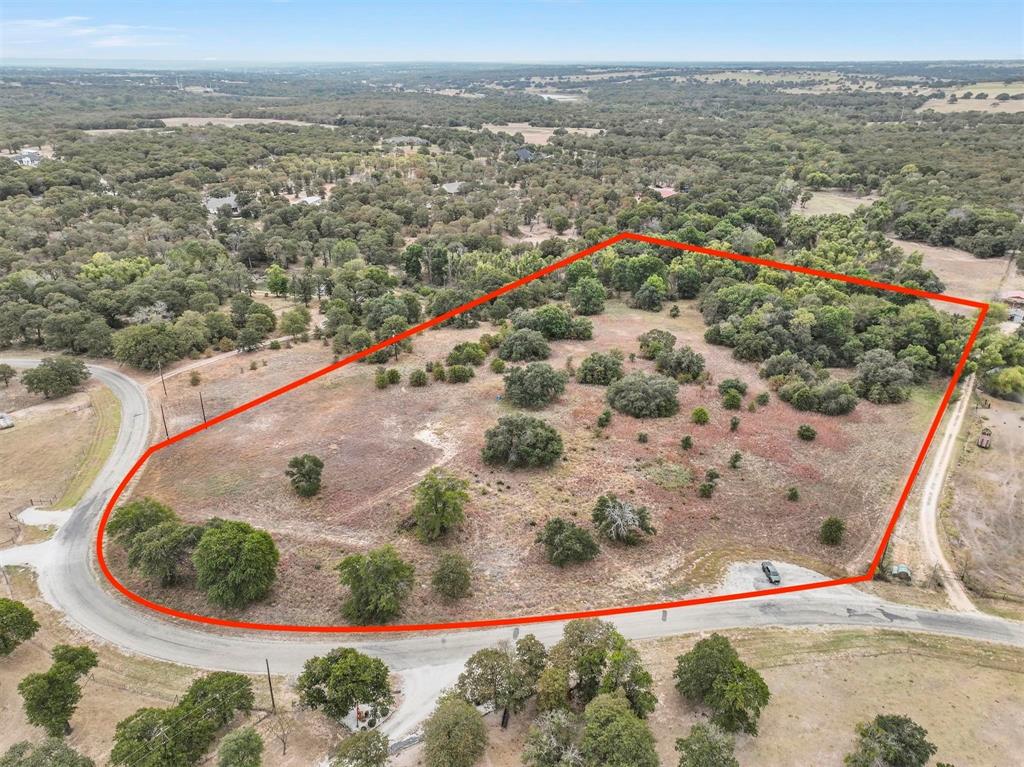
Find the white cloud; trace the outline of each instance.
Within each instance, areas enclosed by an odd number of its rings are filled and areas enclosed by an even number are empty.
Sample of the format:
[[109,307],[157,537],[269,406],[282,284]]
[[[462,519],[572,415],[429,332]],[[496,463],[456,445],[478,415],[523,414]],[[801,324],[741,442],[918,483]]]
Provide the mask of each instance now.
[[96,49],[129,48],[146,48],[172,45],[184,38],[177,29],[167,27],[113,23],[89,23],[95,21],[86,16],[65,16],[48,19],[16,19],[5,22],[5,32],[11,35],[5,42],[8,47],[33,47],[33,54],[38,53],[40,48],[53,48],[50,52],[63,51],[73,46]]

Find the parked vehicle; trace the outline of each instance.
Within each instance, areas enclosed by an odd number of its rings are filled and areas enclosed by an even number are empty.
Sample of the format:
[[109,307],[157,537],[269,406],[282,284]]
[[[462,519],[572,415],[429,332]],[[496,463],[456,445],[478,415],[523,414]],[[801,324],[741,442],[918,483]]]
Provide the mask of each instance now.
[[781,578],[775,566],[769,561],[763,561],[761,564],[761,568],[766,578],[770,584],[776,585],[781,583]]
[[992,432],[990,428],[983,428],[977,442],[978,447],[985,449],[989,449],[991,445],[991,436]]

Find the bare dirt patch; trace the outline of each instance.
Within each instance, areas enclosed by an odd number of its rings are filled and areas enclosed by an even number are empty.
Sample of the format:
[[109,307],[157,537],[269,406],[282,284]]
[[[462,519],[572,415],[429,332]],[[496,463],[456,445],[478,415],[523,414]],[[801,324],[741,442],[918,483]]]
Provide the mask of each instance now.
[[[923,265],[934,272],[946,286],[945,292],[954,296],[984,301],[990,301],[1004,291],[1024,289],[1024,275],[1020,274],[1012,263],[1005,259],[980,259],[965,251],[950,247],[935,246],[924,243],[903,240],[888,238],[906,253],[920,252],[923,257]],[[939,302],[934,305],[945,310],[961,312],[965,310],[950,304]]]
[[841,214],[848,215],[854,213],[860,206],[869,206],[878,199],[877,195],[870,194],[862,196],[849,192],[823,190],[814,192],[803,208],[796,203],[791,212],[808,216],[818,215]]
[[[514,135],[518,133],[522,134],[526,143],[543,146],[547,144],[555,134],[556,127],[547,127],[533,126],[528,123],[508,123],[504,124],[483,124],[482,127],[493,132],[500,132]],[[600,132],[598,128],[568,127],[564,129],[569,133],[591,136]]]
[[[343,555],[391,542],[417,567],[417,592],[402,618],[407,621],[445,621],[680,598],[720,574],[730,552],[758,552],[836,575],[864,570],[934,408],[925,396],[902,406],[879,407],[863,401],[851,416],[837,419],[796,411],[775,399],[755,413],[740,410],[741,427],[734,433],[714,387],[682,386],[678,417],[641,421],[617,414],[608,428],[598,433],[593,425],[605,406],[605,388],[571,384],[563,399],[538,414],[557,428],[565,441],[565,460],[552,470],[508,472],[483,465],[480,455],[484,431],[513,409],[501,400],[502,378],[482,366],[470,384],[374,390],[371,367],[356,363],[158,453],[149,462],[133,495],[150,495],[170,504],[189,522],[216,516],[246,520],[271,532],[282,552],[278,581],[268,599],[237,616],[263,622],[337,623],[343,592],[332,568]],[[586,566],[561,571],[548,564],[534,541],[538,528],[556,514],[587,525],[595,497],[611,490],[651,509],[659,535],[640,547],[603,546],[600,557]],[[634,311],[614,301],[595,319],[595,340],[555,342],[550,363],[558,369],[598,349],[638,350],[637,335],[653,327],[664,327],[705,355],[716,380],[733,376],[749,383],[752,395],[764,389],[753,365],[735,361],[728,349],[705,344],[703,323],[692,301],[683,303],[679,318]],[[221,412],[329,362],[328,351],[316,343],[236,358],[205,368],[201,385],[208,414]],[[396,530],[411,508],[410,489],[428,468],[440,462],[472,483],[466,525],[445,543],[427,546]],[[474,562],[474,598],[452,606],[436,603],[427,582],[438,555],[455,548]],[[310,451],[325,461],[324,490],[318,498],[303,502],[292,493],[283,473],[289,458]],[[422,333],[398,366],[405,372],[441,357],[459,341],[477,338],[483,330],[444,330]],[[200,613],[211,609],[192,588],[156,589],[127,572],[118,547],[109,547],[113,567],[126,584],[153,599]],[[198,392],[181,376],[170,382],[166,408],[171,434],[200,422]],[[820,521],[837,513],[847,522],[847,544],[828,550],[816,540]],[[698,499],[695,486],[710,467],[723,474],[713,499]],[[698,427],[689,423],[689,413],[700,404],[711,410],[711,425]],[[799,423],[813,424],[819,437],[811,444],[795,438]],[[727,462],[734,450],[744,454],[741,469],[728,469]],[[684,453],[678,445],[683,434],[693,434],[695,449]],[[627,370],[652,370],[654,363],[639,360],[626,362]],[[786,501],[787,487],[799,487],[800,502]],[[701,563],[709,557],[719,565],[710,569]]]
[[212,125],[217,126],[231,126],[275,124],[301,126],[335,127],[328,124],[313,123],[302,121],[283,119],[242,117],[238,118],[232,117],[219,117],[199,116],[197,117],[166,117],[160,118],[167,127],[187,127]]
[[[855,725],[880,713],[905,714],[928,729],[928,738],[938,746],[937,759],[954,763],[996,767],[1014,762],[1016,749],[1014,736],[1024,725],[1024,678],[1020,670],[1024,654],[1017,649],[892,632],[763,630],[755,632],[725,632],[745,660],[760,671],[773,695],[762,715],[758,737],[736,736],[736,756],[740,763],[779,767],[801,764],[838,765],[855,744]],[[676,657],[692,648],[697,636],[635,643],[654,678],[659,704],[648,720],[662,764],[671,765],[679,760],[674,748],[676,739],[687,735],[692,725],[707,722],[703,711],[683,701],[672,684]],[[518,767],[534,710],[532,706],[514,717],[508,730],[500,730],[500,715],[487,716],[490,744],[481,763],[494,767]],[[396,767],[424,764],[421,745],[402,754],[395,761]]]

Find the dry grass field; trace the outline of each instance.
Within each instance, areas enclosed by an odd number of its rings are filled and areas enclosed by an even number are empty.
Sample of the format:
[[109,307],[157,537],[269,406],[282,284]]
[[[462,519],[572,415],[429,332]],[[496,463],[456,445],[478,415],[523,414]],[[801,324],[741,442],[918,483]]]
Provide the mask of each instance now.
[[[855,744],[855,725],[880,713],[907,715],[923,726],[938,749],[935,760],[978,767],[1003,767],[1017,762],[1014,732],[1024,729],[1024,654],[1018,649],[893,632],[776,630],[726,633],[744,660],[759,670],[773,695],[761,718],[758,737],[736,736],[736,756],[740,764],[779,767],[798,765],[838,765]],[[654,677],[659,704],[649,719],[662,765],[677,763],[676,739],[687,735],[692,725],[706,721],[703,711],[683,701],[672,684],[676,657],[690,649],[698,637],[677,638],[636,643],[648,669]],[[488,715],[490,745],[480,764],[489,767],[518,767],[530,722],[536,712],[532,707],[513,718],[509,730],[501,731],[498,715]],[[394,767],[412,767],[424,764],[421,747],[400,754]]]
[[824,190],[815,191],[804,207],[795,204],[791,212],[807,216],[836,214],[837,213],[847,215],[854,213],[860,206],[869,206],[879,198],[872,194],[861,196],[848,192]]
[[[953,468],[942,503],[942,516],[949,538],[949,548],[958,567],[967,572],[966,582],[980,596],[1007,597],[1024,605],[1024,530],[1020,523],[1024,499],[1020,490],[1024,485],[1024,465],[1019,458],[1024,452],[1024,406],[988,397],[991,408],[974,408],[969,415],[960,450]],[[975,440],[985,426],[993,430],[992,445],[987,451],[978,447]]]
[[[602,433],[593,426],[604,405],[605,388],[571,384],[561,400],[537,414],[557,428],[565,440],[565,461],[548,471],[506,471],[485,466],[480,456],[484,431],[513,409],[498,399],[503,390],[502,378],[482,366],[470,384],[375,390],[370,366],[354,364],[157,453],[148,463],[132,495],[158,497],[191,523],[215,516],[248,521],[271,532],[282,552],[278,581],[267,600],[235,615],[249,620],[336,624],[344,594],[332,568],[343,555],[391,542],[417,567],[417,592],[402,617],[407,621],[458,620],[679,598],[717,578],[731,559],[778,557],[836,575],[864,570],[937,401],[934,390],[901,406],[879,407],[863,401],[850,417],[834,418],[796,411],[775,399],[755,413],[740,411],[741,425],[734,434],[714,386],[682,386],[679,416],[643,421],[617,414]],[[171,434],[200,422],[199,389],[212,416],[330,362],[327,350],[315,343],[292,349],[234,357],[203,369],[199,388],[190,387],[187,375],[171,379],[165,407]],[[650,508],[658,536],[636,548],[605,545],[595,561],[563,571],[547,563],[534,541],[538,528],[556,514],[586,524],[597,495],[611,491]],[[595,340],[554,342],[551,364],[559,369],[597,349],[638,350],[637,335],[653,327],[666,328],[706,356],[715,380],[736,376],[751,385],[747,401],[764,388],[753,365],[734,361],[729,350],[703,342],[704,325],[693,303],[685,301],[679,318],[640,312],[611,301],[605,314],[595,317]],[[428,546],[396,530],[411,508],[411,489],[429,467],[440,464],[471,482],[466,524],[446,541]],[[451,607],[435,601],[427,582],[438,555],[454,548],[474,562],[474,596]],[[168,604],[202,613],[211,610],[202,595],[192,588],[156,589],[127,571],[121,550],[109,546],[114,570],[133,589]],[[458,341],[474,339],[487,329],[430,331],[416,338],[413,354],[399,360],[403,373],[444,356]],[[289,458],[309,451],[325,460],[323,493],[305,501],[293,494],[283,473]],[[819,522],[830,513],[845,518],[848,542],[835,550],[817,542]],[[699,499],[696,486],[710,467],[723,474],[713,499]],[[691,425],[688,414],[700,404],[711,410],[710,426]],[[811,423],[819,433],[815,443],[801,442],[794,434],[799,423]],[[733,451],[743,452],[743,465],[734,471],[726,465]],[[683,452],[678,443],[684,434],[694,435],[694,450]],[[626,370],[650,370],[654,364],[637,359]],[[786,501],[786,489],[799,487],[800,502]]]
[[0,412],[10,412],[17,423],[14,428],[0,432],[0,528],[0,546],[22,544],[30,531],[11,518],[33,503],[40,508],[63,509],[74,505],[91,483],[107,457],[116,437],[120,420],[120,411],[117,401],[107,389],[95,382],[88,383],[83,391],[60,399],[48,401],[27,392],[19,381],[12,381],[7,388],[0,388]]
[[[548,143],[554,135],[555,127],[539,127],[526,123],[506,123],[504,124],[483,124],[483,128],[491,131],[512,134],[521,133],[528,144],[544,146]],[[600,133],[598,128],[567,127],[566,132],[573,134],[578,134],[590,136]]]

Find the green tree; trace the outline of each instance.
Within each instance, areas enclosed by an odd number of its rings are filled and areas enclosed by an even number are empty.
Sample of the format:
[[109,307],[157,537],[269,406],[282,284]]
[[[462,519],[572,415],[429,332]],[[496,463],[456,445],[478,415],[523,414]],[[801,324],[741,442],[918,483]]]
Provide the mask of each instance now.
[[680,754],[679,767],[740,767],[734,755],[734,742],[732,737],[713,724],[707,725],[698,724],[691,727],[690,734],[685,738],[677,739],[675,748]]
[[398,615],[404,600],[412,589],[414,574],[414,567],[404,561],[393,547],[386,545],[364,554],[353,554],[345,557],[337,566],[341,583],[349,588],[350,594],[342,608],[346,617],[354,623],[363,624],[384,623]]
[[413,510],[418,536],[426,542],[437,540],[462,523],[464,516],[464,506],[469,501],[468,482],[436,467],[430,470],[414,489],[415,504]]
[[15,369],[11,365],[4,363],[0,363],[0,381],[2,381],[5,387],[8,387],[10,380],[16,377],[17,373]]
[[230,722],[237,712],[250,713],[254,705],[254,693],[251,679],[241,674],[232,672],[212,672],[198,678],[191,683],[179,705],[192,708],[202,712],[205,721],[216,730],[222,728]]
[[456,345],[447,355],[446,362],[449,366],[456,365],[469,365],[478,366],[482,364],[486,358],[487,353],[479,343],[475,342],[463,342]]
[[0,756],[0,767],[95,767],[93,760],[81,755],[65,743],[59,738],[49,738],[37,744],[26,741],[16,743]]
[[859,396],[877,404],[886,404],[904,402],[910,397],[910,388],[914,381],[914,372],[904,360],[898,360],[890,351],[883,349],[873,349],[865,353],[857,367],[857,375],[853,383],[853,388]]
[[321,488],[321,477],[324,464],[319,457],[309,454],[292,457],[284,474],[290,478],[291,485],[298,495],[304,498],[308,498],[317,494]]
[[275,263],[268,267],[265,273],[265,277],[267,290],[277,296],[283,296],[287,295],[289,287],[289,280],[286,272],[280,265]]
[[770,699],[769,689],[760,674],[754,669],[737,660],[723,673],[716,677],[710,694],[705,698],[705,702],[713,711],[712,722],[730,732],[741,730],[752,735],[756,735],[759,716],[761,711]]
[[530,361],[547,359],[550,355],[550,348],[543,334],[536,330],[522,328],[511,333],[501,344],[498,351],[499,357],[506,361]]
[[656,357],[656,368],[657,372],[676,379],[681,382],[689,382],[697,380],[705,370],[705,361],[704,357],[687,346],[677,349],[664,351]]
[[456,600],[467,596],[471,590],[471,573],[469,561],[463,556],[452,553],[443,553],[439,558],[431,580],[432,588],[446,600]]
[[387,714],[394,702],[387,667],[381,660],[365,655],[351,648],[336,648],[325,655],[311,658],[306,663],[296,682],[300,703],[315,710],[322,710],[325,715],[339,721],[347,717],[356,706],[367,708],[374,719],[379,719]]
[[280,329],[283,334],[291,336],[298,336],[308,331],[311,320],[311,316],[309,310],[304,306],[298,306],[282,313],[280,320]]
[[389,760],[389,741],[386,735],[377,730],[364,730],[352,734],[343,740],[331,760],[331,767],[385,767]]
[[644,722],[633,713],[624,695],[606,693],[598,696],[588,704],[584,712],[584,732],[579,744],[583,763],[587,767],[660,767],[654,747],[654,738]]
[[230,733],[224,737],[218,750],[217,767],[261,767],[264,744],[260,734],[252,727],[245,727]]
[[13,652],[20,644],[32,638],[40,627],[31,610],[22,603],[18,601],[0,597],[0,657],[6,656]]
[[692,412],[691,419],[694,424],[701,425],[705,425],[709,423],[710,417],[706,408],[702,407],[697,407]]
[[547,363],[536,362],[523,366],[512,367],[504,377],[505,395],[511,403],[517,406],[534,409],[543,407],[553,401],[564,392],[569,376],[564,372],[555,370]]
[[589,355],[582,360],[576,372],[576,381],[582,384],[608,385],[624,376],[622,352],[614,350],[608,353],[595,352]]
[[620,633],[614,632],[610,638],[603,672],[598,689],[602,693],[611,693],[620,692],[624,694],[634,714],[642,719],[652,712],[657,704],[657,698],[652,691],[653,679],[650,673],[643,666],[638,652]]
[[27,370],[22,373],[21,379],[27,390],[32,393],[41,393],[47,399],[63,397],[73,392],[90,377],[90,373],[84,364],[79,360],[62,356],[45,358],[37,367]]
[[645,359],[651,360],[655,360],[664,353],[671,352],[677,340],[673,334],[667,331],[658,329],[652,329],[638,337],[640,344],[640,356]]
[[147,578],[158,583],[163,587],[173,586],[178,580],[179,569],[186,560],[202,534],[204,528],[181,525],[176,519],[154,525],[135,536],[128,551],[128,564],[130,568],[137,569]]
[[636,371],[627,375],[609,385],[607,392],[608,403],[617,410],[637,418],[667,417],[675,414],[679,407],[677,396],[679,386],[675,380],[659,375],[652,375]]
[[161,366],[181,358],[185,354],[180,338],[171,325],[161,320],[144,324],[130,326],[113,333],[112,341],[114,358],[120,362],[145,370],[156,370]]
[[241,521],[220,521],[206,527],[192,556],[197,575],[197,585],[206,592],[207,597],[211,602],[226,607],[240,608],[266,597],[275,579],[279,555],[277,548],[269,534]]
[[[456,692],[474,705],[484,706],[503,711],[502,722],[504,726],[510,713],[520,712],[534,692],[539,673],[535,663],[527,662],[524,651],[521,655],[519,648],[532,648],[532,644],[525,637],[517,642],[517,647],[486,648],[475,653],[469,658],[455,685]],[[529,636],[536,643],[535,637]]]
[[934,744],[927,740],[927,731],[908,717],[900,715],[877,715],[873,721],[858,724],[856,729],[858,737],[856,750],[844,758],[845,767],[923,767],[937,750]]
[[599,547],[588,531],[569,521],[556,517],[548,521],[537,537],[537,541],[544,544],[548,561],[560,567],[573,563],[586,562],[596,557],[599,552]]
[[425,767],[472,767],[483,754],[488,742],[487,728],[480,713],[471,704],[456,696],[445,696],[423,726]]
[[806,424],[798,425],[797,434],[800,439],[806,441],[813,441],[816,437],[817,432],[814,428]]
[[78,678],[98,665],[98,658],[92,650],[85,646],[76,647],[65,645],[56,645],[51,652],[53,663],[47,672],[29,674],[18,684],[18,690],[22,697],[27,718],[30,723],[44,728],[51,737],[60,737],[71,732],[70,720],[81,697],[81,690],[78,684]]
[[739,658],[727,637],[714,633],[709,637],[698,641],[691,650],[677,658],[677,666],[674,674],[677,691],[693,703],[702,703],[711,693],[716,679],[725,674]]
[[106,533],[110,535],[113,540],[126,549],[130,549],[136,537],[143,532],[162,523],[178,521],[175,513],[168,507],[149,497],[131,501],[120,506],[114,510],[106,527]]
[[568,300],[574,311],[582,315],[595,315],[604,311],[605,290],[600,281],[592,277],[584,277],[576,282],[568,291]]
[[484,462],[493,465],[504,465],[510,468],[529,468],[550,466],[562,455],[563,449],[562,439],[556,430],[542,420],[521,414],[500,417],[497,424],[486,432],[482,454]]

